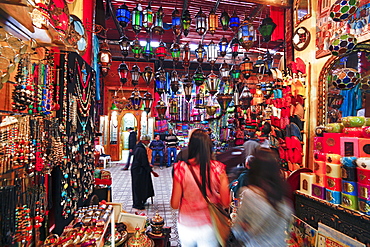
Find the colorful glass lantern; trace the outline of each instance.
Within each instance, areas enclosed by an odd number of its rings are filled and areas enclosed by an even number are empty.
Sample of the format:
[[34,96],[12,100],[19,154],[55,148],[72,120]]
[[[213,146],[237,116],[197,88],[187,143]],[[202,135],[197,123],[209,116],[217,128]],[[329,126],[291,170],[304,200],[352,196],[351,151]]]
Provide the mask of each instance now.
[[141,74],[141,75],[148,86],[149,86],[151,81],[153,80],[154,76],[153,70],[152,67],[148,66],[146,66],[144,70]]
[[232,57],[235,58],[238,56],[240,44],[239,41],[239,39],[235,37],[236,38],[233,38],[230,45],[232,53]]
[[220,55],[223,57],[227,54],[227,50],[229,43],[227,39],[223,36],[220,41],[219,44]]
[[347,20],[354,14],[355,14],[358,8],[360,0],[337,0],[331,7],[329,16],[334,20],[332,21],[341,22]]
[[162,35],[164,34],[163,23],[163,18],[164,14],[162,6],[158,9],[158,10],[155,17],[156,17],[155,20],[152,30],[153,33],[158,35]]
[[147,60],[151,59],[153,56],[153,49],[151,45],[150,39],[148,38],[147,38],[145,47],[144,47],[143,51],[143,55],[146,59]]
[[222,27],[223,30],[226,31],[228,30],[229,26],[230,18],[227,12],[224,10],[221,15],[220,20]]
[[236,64],[235,63],[232,67],[231,71],[230,72],[230,76],[233,81],[236,82],[239,80],[241,73],[240,66]]
[[197,86],[201,86],[204,82],[206,78],[204,74],[201,66],[198,66],[198,67],[195,72],[193,77],[194,83]]
[[167,109],[166,103],[161,99],[160,99],[157,104],[156,106],[157,114],[158,112],[158,117],[163,120],[165,118],[165,114]]
[[195,15],[196,23],[196,32],[200,35],[204,35],[207,30],[207,18],[205,14],[203,13],[201,7],[200,9],[196,16]]
[[361,88],[363,91],[364,89],[366,93],[369,93],[370,87],[370,75],[368,75],[363,77],[362,77],[359,82],[361,83]]
[[213,96],[214,95],[218,92],[218,88],[221,80],[219,78],[216,74],[215,75],[212,69],[211,72],[207,77],[206,84],[210,94]]
[[156,86],[156,92],[158,92],[160,94],[164,93],[165,91],[166,78],[166,74],[164,69],[160,67],[155,74]]
[[167,49],[164,43],[162,42],[164,41],[160,41],[159,45],[156,50],[155,52],[156,56],[159,60],[164,60],[165,56],[166,58],[167,53]]
[[144,105],[144,109],[147,113],[147,115],[150,111],[152,107],[153,99],[153,98],[150,92],[148,90],[144,95],[143,99],[142,100]]
[[237,85],[234,90],[233,99],[234,106],[240,106],[240,102],[239,97],[240,99],[240,95]]
[[141,107],[142,97],[140,96],[140,92],[135,88],[130,97],[129,98],[130,101],[134,109],[135,110],[139,110]]
[[134,9],[133,8],[132,15],[132,22],[131,20],[132,27],[134,31],[136,34],[140,33],[141,30],[143,25],[143,13],[141,11],[141,5],[139,4],[138,3]]
[[183,80],[183,86],[185,97],[188,103],[190,101],[192,92],[193,85],[191,77],[187,74],[186,74]]
[[200,41],[198,47],[195,51],[195,54],[198,62],[201,63],[203,62],[204,58],[206,55],[206,50],[205,50],[203,45]]
[[216,105],[213,99],[213,96],[210,96],[208,100],[206,107],[205,105],[206,111],[206,112],[209,116],[213,116],[216,112],[218,108],[218,104]]
[[210,35],[214,35],[214,34],[218,27],[218,16],[213,9],[210,12],[209,17],[208,15],[208,20],[209,32],[212,34]]
[[230,19],[229,25],[232,30],[232,31],[237,32],[239,28],[240,24],[240,19],[236,13],[235,9]]
[[111,110],[118,111],[119,109],[115,103],[113,102],[112,101]]
[[265,72],[270,73],[270,69],[272,68],[274,59],[273,60],[273,55],[268,51],[270,50],[266,50],[266,52],[263,58],[265,63],[265,66],[267,66],[267,71]]
[[130,72],[131,72],[131,82],[133,86],[134,86],[138,85],[140,76],[140,69],[135,63],[132,68]]
[[143,49],[141,45],[140,44],[139,40],[136,38],[134,42],[133,42],[131,46],[131,51],[132,49],[134,59],[138,60],[139,58],[140,60],[140,54],[142,53],[142,49]]
[[124,84],[127,82],[127,78],[129,70],[127,66],[123,61],[119,66],[118,69],[118,73],[120,78],[120,82]]
[[125,59],[128,56],[130,47],[130,43],[127,37],[125,36],[121,37],[121,38],[119,42],[121,52]]
[[171,73],[171,77],[170,79],[171,81],[170,85],[172,92],[176,94],[179,89],[179,79],[178,74],[176,70],[173,70]]
[[170,49],[172,58],[175,63],[177,63],[179,61],[181,52],[180,45],[177,43],[173,43]]
[[178,100],[175,98],[171,98],[169,101],[169,114],[172,115],[177,115],[179,113],[178,108]]
[[255,31],[253,25],[253,23],[248,16],[245,16],[245,18],[243,22],[241,23],[240,28],[241,35],[240,40],[241,46],[247,51],[253,46],[255,38]]
[[182,63],[182,64],[184,68],[188,68],[190,65],[190,49],[188,41],[184,46],[183,48]]
[[181,29],[181,15],[178,9],[175,7],[174,11],[172,13],[172,27],[173,33],[177,36],[181,35],[182,30]]
[[103,76],[105,76],[107,75],[111,65],[112,61],[112,57],[107,40],[104,40],[100,47],[100,50],[98,54],[98,62],[101,66],[101,71]]
[[253,99],[253,95],[251,94],[249,89],[248,87],[244,87],[241,94],[240,93],[239,101],[240,99],[240,103],[243,109],[248,109],[250,107],[252,99]]
[[356,86],[359,81],[360,76],[361,76],[359,72],[355,69],[351,68],[340,68],[342,69],[337,69],[333,71],[332,78],[332,82],[335,87],[341,90],[347,90],[352,88]]
[[233,95],[232,94],[228,94],[220,93],[217,95],[217,100],[220,106],[222,113],[225,114],[227,109],[227,108],[232,100],[233,99]]
[[131,18],[131,14],[126,4],[124,3],[117,9],[116,13],[116,17],[119,22],[120,25],[124,28],[126,27],[129,22]]
[[205,103],[203,90],[202,92],[201,88],[197,94],[196,93],[195,102],[195,108],[200,109],[204,109],[205,107]]
[[262,20],[262,24],[260,25],[258,29],[263,38],[264,43],[265,42],[269,42],[271,40],[271,36],[277,25],[276,25],[270,17],[266,17],[266,18]]
[[254,65],[253,64],[254,68],[254,72],[255,71],[260,74],[264,74],[266,70],[266,67],[265,62],[262,57],[263,56],[258,56],[256,61]]
[[187,8],[184,12],[183,10],[182,19],[181,17],[183,32],[184,30],[184,34],[186,37],[189,33],[191,22],[192,20],[188,9]]
[[219,70],[221,75],[222,81],[227,81],[229,78],[230,66],[229,68],[228,62],[227,64],[225,60],[223,64],[222,63]]
[[332,55],[337,56],[345,55],[351,53],[354,48],[357,44],[357,40],[353,35],[349,34],[343,34],[338,38],[332,41],[332,43],[329,47],[330,52],[331,50]]
[[245,79],[248,79],[251,75],[253,71],[253,61],[252,63],[245,52],[245,55],[243,61],[240,65],[240,69],[242,74]]
[[210,64],[213,65],[216,63],[218,56],[218,49],[217,45],[213,42],[213,39],[209,44],[207,48],[207,59]]
[[151,29],[153,25],[153,12],[151,8],[150,1],[149,4],[143,12],[143,26],[148,34],[149,32],[150,34]]

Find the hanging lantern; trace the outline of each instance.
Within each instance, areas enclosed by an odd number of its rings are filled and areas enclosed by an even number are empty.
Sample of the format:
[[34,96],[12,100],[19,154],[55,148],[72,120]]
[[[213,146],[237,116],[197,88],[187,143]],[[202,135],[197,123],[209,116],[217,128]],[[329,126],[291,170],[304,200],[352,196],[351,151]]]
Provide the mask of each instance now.
[[198,66],[198,67],[195,72],[193,77],[194,83],[196,86],[200,86],[204,83],[205,79],[206,79],[201,67],[202,66]]
[[230,18],[227,12],[226,13],[225,9],[221,15],[220,20],[222,27],[223,30],[226,31],[228,30],[229,26]]
[[195,53],[197,60],[200,64],[202,63],[204,58],[206,54],[206,50],[205,50],[203,45],[200,41],[198,47],[195,51]]
[[188,68],[190,65],[190,49],[188,41],[184,46],[183,48],[182,63],[182,64],[184,68]]
[[228,94],[220,93],[217,95],[217,100],[219,103],[222,113],[225,114],[227,109],[227,108],[232,100],[233,99],[233,95],[232,94]]
[[234,37],[236,38],[232,38],[234,39],[232,40],[230,45],[232,53],[232,57],[235,58],[238,56],[239,48],[240,44],[238,38]]
[[195,108],[199,109],[203,109],[205,108],[205,104],[204,95],[203,91],[200,89],[198,93],[197,95],[196,93],[195,102]]
[[329,16],[334,20],[332,21],[341,22],[347,20],[356,13],[357,10],[359,5],[360,0],[351,0],[345,1],[341,0],[337,0],[331,7]]
[[165,45],[162,41],[160,41],[159,46],[157,48],[155,52],[156,56],[159,60],[164,60],[166,56],[167,52],[167,49]]
[[154,76],[154,74],[152,68],[150,66],[146,66],[144,70],[141,74],[141,75],[148,86],[149,86],[151,81],[153,80]]
[[207,30],[207,18],[205,14],[203,13],[201,7],[200,9],[196,16],[195,15],[196,23],[196,32],[200,35],[204,35]]
[[178,74],[176,70],[173,70],[171,73],[171,79],[170,79],[171,81],[170,86],[173,93],[176,94],[179,89],[179,81]]
[[119,42],[121,52],[125,59],[128,56],[130,47],[130,43],[127,37],[125,36],[121,37],[121,38]]
[[140,69],[135,63],[132,68],[130,72],[131,72],[131,82],[133,86],[139,85],[138,84],[140,76]]
[[126,27],[130,20],[131,16],[131,14],[128,8],[124,2],[117,10],[116,13],[116,18],[119,22],[120,25],[124,28]]
[[227,54],[227,50],[229,43],[227,39],[223,36],[220,41],[219,44],[220,55],[223,57]]
[[146,59],[147,60],[151,59],[153,56],[153,49],[151,45],[150,39],[148,38],[147,38],[145,47],[144,47],[143,51],[143,55]]
[[272,68],[274,59],[273,60],[273,56],[269,51],[268,49],[266,52],[266,53],[263,58],[265,63],[265,66],[267,66],[266,71],[268,73],[270,73],[270,69]]
[[218,104],[215,104],[213,97],[214,98],[213,96],[210,96],[208,100],[208,102],[205,108],[206,108],[206,112],[209,116],[213,116],[216,112],[218,108]]
[[159,118],[163,120],[165,118],[165,114],[167,109],[166,103],[161,99],[160,99],[157,104],[156,107],[156,108]]
[[153,33],[158,35],[162,35],[164,34],[163,23],[163,18],[164,14],[162,6],[158,9],[158,10],[155,17],[156,17],[155,20],[152,30]]
[[227,81],[229,78],[230,66],[229,68],[228,62],[227,64],[225,60],[223,64],[222,63],[219,70],[221,75],[221,77],[223,81]]
[[181,34],[181,15],[177,8],[175,7],[174,11],[172,13],[172,29],[175,36],[180,36]]
[[242,63],[240,65],[240,69],[242,74],[245,79],[248,79],[251,75],[253,71],[253,61],[252,63],[245,52],[245,56]]
[[149,4],[143,12],[143,26],[148,34],[149,32],[150,34],[151,29],[153,25],[153,13],[151,7],[150,1]]
[[263,38],[264,43],[265,42],[269,42],[271,40],[271,36],[277,25],[276,25],[270,17],[266,17],[266,18],[262,20],[262,24],[260,25],[258,29]]
[[340,68],[342,69],[337,69],[333,71],[332,78],[332,82],[334,86],[338,89],[342,90],[346,90],[351,89],[356,86],[359,81],[359,79],[361,75],[356,69],[350,68]]
[[241,94],[240,93],[239,101],[240,99],[240,103],[243,109],[248,109],[250,107],[252,99],[253,99],[253,96],[250,92],[248,87],[244,87]]
[[156,86],[156,92],[158,92],[160,94],[164,93],[165,91],[166,78],[166,74],[164,69],[160,67],[155,74]]
[[181,50],[180,49],[180,45],[177,43],[173,43],[170,49],[172,58],[175,63],[177,63],[178,62],[180,58],[180,54]]
[[240,40],[241,46],[247,51],[253,46],[255,38],[255,31],[253,25],[253,23],[248,16],[245,16],[245,18],[243,22],[241,23],[240,28],[241,35]]
[[240,95],[237,85],[234,90],[233,98],[234,106],[240,106],[240,100],[239,102]]
[[343,34],[338,38],[332,41],[331,45],[329,47],[330,52],[331,50],[332,55],[339,56],[351,53],[357,43],[357,39],[351,34]]
[[143,13],[141,11],[141,4],[137,4],[135,8],[133,9],[132,14],[132,22],[131,22],[133,30],[136,34],[137,35],[141,30],[143,25],[142,20],[143,22]]
[[118,69],[118,73],[120,78],[120,82],[124,84],[127,82],[127,78],[129,70],[127,66],[123,61],[119,66]]
[[148,90],[144,95],[143,99],[142,100],[144,104],[144,110],[145,110],[148,115],[150,111],[152,106],[153,100],[153,98],[150,92]]
[[230,75],[231,79],[235,82],[238,82],[239,79],[241,74],[240,66],[236,64],[235,63],[232,67],[231,72],[230,70]]
[[132,49],[134,59],[138,60],[139,58],[140,60],[140,54],[142,53],[142,49],[143,49],[141,45],[140,44],[139,40],[136,38],[134,42],[133,42],[131,46],[131,51]]
[[119,109],[115,103],[113,102],[112,101],[111,110],[116,111],[120,110]]
[[217,75],[213,73],[213,70],[211,70],[211,72],[207,77],[206,83],[210,94],[213,96],[214,95],[218,92],[218,88],[221,80],[219,79]]
[[208,62],[212,65],[214,65],[217,60],[218,56],[218,49],[217,45],[213,42],[213,39],[209,44],[207,48],[207,54]]
[[208,21],[209,31],[211,34],[213,36],[218,27],[218,16],[213,9],[210,12],[209,16],[208,17]]
[[258,56],[256,61],[254,65],[253,64],[254,69],[253,69],[256,73],[263,74],[265,73],[266,69],[265,61],[263,60],[262,56]]
[[237,32],[239,28],[240,24],[240,19],[237,15],[235,10],[234,10],[233,14],[230,19],[229,25],[233,32]]
[[130,97],[129,98],[130,101],[134,109],[135,110],[139,110],[141,108],[141,104],[142,98],[140,95],[140,92],[135,88]]
[[104,40],[100,47],[100,50],[97,56],[98,56],[98,62],[101,66],[101,71],[103,76],[105,76],[107,75],[111,65],[112,61],[112,57],[107,40]]
[[188,74],[186,75],[185,76],[183,80],[183,86],[185,97],[185,99],[188,101],[186,102],[190,102],[192,91],[193,85],[192,80],[189,76]]
[[171,98],[169,102],[169,114],[172,115],[178,115],[179,111],[178,110],[178,100],[175,98]]
[[184,32],[185,37],[187,37],[188,34],[190,29],[191,21],[192,20],[188,9],[184,11],[183,10],[182,19],[181,17],[182,24],[182,28]]

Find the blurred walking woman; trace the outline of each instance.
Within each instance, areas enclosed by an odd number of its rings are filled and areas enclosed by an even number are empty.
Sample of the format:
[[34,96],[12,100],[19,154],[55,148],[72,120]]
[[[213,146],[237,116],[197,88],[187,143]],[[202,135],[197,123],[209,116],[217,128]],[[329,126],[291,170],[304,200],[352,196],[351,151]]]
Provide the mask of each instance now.
[[[177,228],[182,247],[188,247],[217,246],[219,245],[212,225],[208,208],[202,193],[208,195],[212,202],[217,202],[226,207],[230,204],[230,199],[227,176],[225,170],[225,164],[211,159],[212,155],[212,143],[207,133],[197,128],[191,135],[188,147],[188,162],[180,161],[174,165],[174,172],[173,187],[171,201],[171,207],[175,209],[179,209]],[[191,172],[191,168],[201,183],[201,192]]]

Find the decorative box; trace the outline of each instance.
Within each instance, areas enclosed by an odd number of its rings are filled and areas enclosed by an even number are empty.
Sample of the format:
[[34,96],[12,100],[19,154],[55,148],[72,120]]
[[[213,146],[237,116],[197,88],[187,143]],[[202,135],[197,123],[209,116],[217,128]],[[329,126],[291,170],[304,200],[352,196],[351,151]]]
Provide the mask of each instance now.
[[335,204],[341,204],[341,192],[339,191],[334,191],[327,189],[326,190],[326,199],[327,201],[332,203]]
[[370,201],[368,200],[366,200],[359,198],[358,205],[359,211],[360,211],[365,214],[370,215]]
[[341,164],[338,164],[326,163],[326,176],[337,178],[341,178],[342,176],[341,168]]
[[342,192],[346,194],[351,195],[357,196],[358,194],[357,195],[358,188],[357,190],[358,185],[357,187],[357,182],[344,180],[342,178]]
[[354,210],[358,210],[358,197],[356,196],[350,195],[343,193],[342,194],[342,200],[341,205],[346,208],[348,208]]
[[314,150],[321,151],[319,152],[323,152],[325,153],[324,147],[323,143],[324,139],[323,137],[314,137]]
[[324,187],[325,187],[325,179],[326,175],[322,174],[315,174],[315,177],[314,184]]
[[370,139],[368,138],[359,138],[359,157],[370,157]]
[[345,127],[343,130],[343,132],[344,136],[353,137],[363,137],[363,132],[362,127]]
[[320,186],[315,184],[313,184],[312,187],[312,196],[317,197],[317,198],[325,200],[325,187]]
[[310,195],[312,195],[312,184],[314,183],[315,179],[315,174],[313,173],[301,173],[300,176],[300,191],[303,193]]
[[340,154],[340,137],[344,135],[341,133],[324,133],[323,137],[324,139],[324,143],[323,141],[324,147],[324,149],[326,153],[331,153]]
[[370,171],[369,169],[365,169],[358,167],[357,168],[357,182],[363,184],[370,184]]
[[337,154],[327,154],[326,158],[326,162],[336,164],[341,164],[341,160],[342,156]]
[[313,168],[314,173],[317,174],[326,174],[326,163],[323,161],[314,161]]
[[365,169],[370,169],[370,157],[361,157],[356,160],[357,167]]
[[340,137],[340,146],[341,152],[340,152],[342,156],[354,156],[358,157],[359,151],[359,138],[355,137]]
[[357,157],[353,156],[352,157],[350,156],[346,157],[342,157],[341,159],[341,163],[345,166],[350,167],[357,167],[357,164],[355,162],[357,159]]
[[370,200],[370,185],[366,184],[364,184],[358,183],[358,197],[366,200]]
[[327,154],[323,152],[317,151],[315,151],[314,154],[314,160],[317,161],[326,161],[326,156]]
[[357,168],[355,167],[349,167],[342,165],[341,172],[342,179],[349,181],[357,181]]
[[325,179],[325,187],[330,190],[337,191],[341,192],[342,190],[341,186],[342,184],[341,178],[338,178],[326,176]]

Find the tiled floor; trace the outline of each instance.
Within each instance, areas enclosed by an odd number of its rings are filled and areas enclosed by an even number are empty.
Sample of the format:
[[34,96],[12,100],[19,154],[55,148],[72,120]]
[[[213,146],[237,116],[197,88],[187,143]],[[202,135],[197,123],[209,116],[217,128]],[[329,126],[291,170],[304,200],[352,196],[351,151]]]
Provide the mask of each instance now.
[[[152,205],[149,198],[146,207],[145,214],[151,219],[157,211],[164,219],[166,226],[171,227],[171,246],[180,246],[177,231],[177,211],[170,208],[170,200],[172,189],[172,177],[171,172],[173,167],[161,169],[155,165],[154,169],[160,176],[156,178],[152,176],[155,194]],[[127,162],[126,154],[122,160],[123,162],[111,162],[108,167],[107,170],[111,171],[113,183],[112,186],[112,201],[118,203],[122,203],[122,209],[129,213],[134,213],[138,210],[132,208],[131,174],[129,170],[122,170],[122,164]]]

